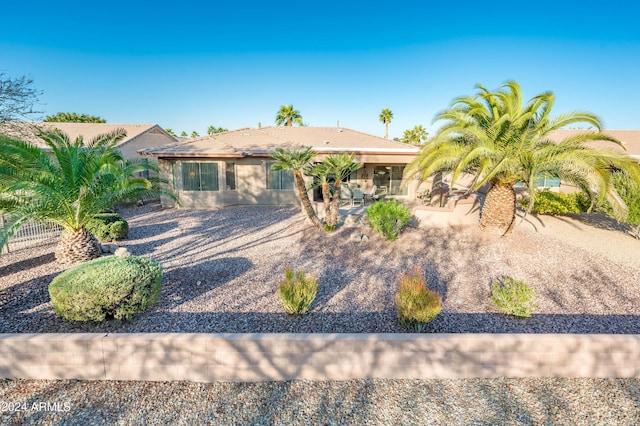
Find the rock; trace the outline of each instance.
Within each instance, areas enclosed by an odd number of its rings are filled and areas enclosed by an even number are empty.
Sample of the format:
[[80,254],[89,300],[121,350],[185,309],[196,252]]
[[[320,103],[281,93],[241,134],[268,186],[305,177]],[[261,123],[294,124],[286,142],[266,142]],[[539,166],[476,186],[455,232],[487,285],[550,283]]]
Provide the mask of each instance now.
[[114,253],[115,256],[123,256],[123,257],[131,255],[127,248],[123,247],[120,247],[116,249]]
[[357,242],[365,242],[369,240],[369,237],[366,235],[361,233],[355,232],[350,235],[350,241]]
[[109,244],[109,252],[113,254],[114,252],[115,254],[116,250],[120,247],[116,244]]
[[101,247],[101,252],[104,253],[110,253],[110,245],[108,244],[102,244]]
[[362,235],[362,234],[355,232],[357,233],[352,233],[350,236],[350,241],[359,242],[361,241]]
[[358,226],[359,224],[359,217],[356,215],[349,214],[345,219],[344,222],[344,226],[349,227]]

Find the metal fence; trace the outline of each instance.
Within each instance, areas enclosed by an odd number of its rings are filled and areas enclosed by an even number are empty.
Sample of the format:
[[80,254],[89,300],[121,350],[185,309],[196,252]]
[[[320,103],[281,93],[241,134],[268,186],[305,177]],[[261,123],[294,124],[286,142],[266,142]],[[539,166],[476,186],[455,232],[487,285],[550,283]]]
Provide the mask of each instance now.
[[[59,237],[62,229],[59,225],[48,223],[40,223],[29,221],[23,225],[2,249],[0,253],[3,254],[33,247],[53,241]],[[6,221],[6,217],[0,214],[0,228],[4,228]]]

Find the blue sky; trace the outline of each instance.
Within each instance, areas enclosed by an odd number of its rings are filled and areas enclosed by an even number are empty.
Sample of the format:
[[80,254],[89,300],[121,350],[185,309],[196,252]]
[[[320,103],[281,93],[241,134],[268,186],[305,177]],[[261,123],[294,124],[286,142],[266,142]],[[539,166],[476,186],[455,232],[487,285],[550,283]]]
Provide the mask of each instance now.
[[240,1],[145,3],[117,1],[105,2],[11,2],[3,5],[3,23],[0,27],[0,70],[11,76],[29,75],[40,90],[43,113],[74,112],[98,115],[113,123],[157,123],[178,132],[195,130],[204,135],[209,124],[234,128],[272,125],[279,106],[290,103],[302,113],[304,123],[314,126],[342,126],[383,136],[385,127],[377,119],[382,108],[390,108],[394,114],[389,137],[401,136],[404,130],[419,124],[434,132],[433,116],[458,96],[474,94],[476,82],[494,90],[507,80],[518,80],[527,98],[551,89],[556,95],[555,113],[581,109],[598,114],[609,129],[640,129],[640,24],[640,7],[629,1],[450,2],[444,2],[318,1],[283,3]]

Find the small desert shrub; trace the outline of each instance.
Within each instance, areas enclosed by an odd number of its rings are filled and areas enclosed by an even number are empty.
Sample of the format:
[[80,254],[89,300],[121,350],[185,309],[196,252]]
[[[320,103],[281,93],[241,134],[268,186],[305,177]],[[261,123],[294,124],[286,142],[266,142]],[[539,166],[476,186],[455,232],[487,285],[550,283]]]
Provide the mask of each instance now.
[[420,269],[416,267],[411,274],[401,274],[399,281],[399,290],[396,296],[396,303],[398,310],[398,317],[400,322],[403,327],[410,331],[417,332],[421,332],[425,330],[428,322],[432,321],[441,311],[442,305],[442,298],[440,294],[426,288],[426,281]]
[[518,281],[510,277],[503,277],[502,282],[494,281],[491,286],[492,294],[491,299],[501,311],[508,315],[525,318],[531,316],[532,311],[536,306],[534,301],[535,291],[529,285],[522,281]]
[[278,291],[279,296],[285,310],[288,314],[295,315],[302,315],[307,313],[312,302],[315,299],[318,287],[317,280],[315,277],[307,277],[305,271],[302,270],[294,272],[291,268],[287,267],[285,270],[285,278],[280,284]]
[[123,257],[109,256],[87,262],[66,270],[53,279],[49,287],[50,297],[56,313],[71,321],[98,322],[113,318],[120,320],[128,319],[134,314],[145,310],[157,302],[161,289],[162,268],[159,263],[151,259],[132,256]]
[[404,205],[399,203],[395,199],[387,202],[381,201],[376,202],[367,209],[367,214],[370,225],[388,241],[394,241],[399,235],[401,230],[411,222],[411,214],[408,208]]
[[[582,213],[587,212],[590,206],[590,202],[587,196],[582,193],[558,193],[547,191],[542,191],[537,194],[533,209],[531,210],[539,214],[554,215],[562,215],[576,213]],[[522,208],[528,208],[530,199],[526,198],[521,201]]]
[[128,223],[121,217],[117,214],[113,213],[104,213],[90,220],[86,227],[88,231],[92,233],[96,238],[102,242],[109,241],[115,241],[123,239],[128,235]]

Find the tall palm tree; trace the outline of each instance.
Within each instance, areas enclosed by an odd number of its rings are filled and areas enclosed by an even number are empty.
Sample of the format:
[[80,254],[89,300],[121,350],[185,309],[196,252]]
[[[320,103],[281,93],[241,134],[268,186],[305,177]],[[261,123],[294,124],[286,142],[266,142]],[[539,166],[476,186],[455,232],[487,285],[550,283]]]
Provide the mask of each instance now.
[[0,230],[0,248],[28,220],[58,224],[65,229],[55,251],[56,259],[64,265],[93,259],[100,255],[100,247],[96,239],[85,228],[87,223],[98,214],[110,209],[119,202],[145,195],[162,193],[174,197],[159,186],[166,182],[160,179],[149,179],[137,177],[135,173],[150,169],[158,172],[156,167],[141,161],[126,161],[114,145],[126,136],[126,132],[121,129],[110,133],[97,136],[86,144],[81,136],[72,141],[64,133],[57,131],[40,134],[50,151],[50,155],[43,150],[28,143],[0,136],[0,211],[10,218],[4,229]]
[[391,121],[392,121],[393,117],[393,113],[388,108],[384,108],[381,112],[379,116],[379,121],[384,123],[385,125],[385,138],[389,139],[388,138],[388,126]]
[[276,161],[270,170],[280,170],[293,172],[294,180],[303,211],[308,217],[317,229],[322,229],[322,224],[314,211],[310,201],[303,177],[303,170],[308,166],[315,155],[310,147],[305,149],[291,150],[286,150],[278,147],[270,156]]
[[[531,195],[530,209],[536,201],[536,181],[540,176],[556,177],[575,185],[594,200],[609,200],[620,218],[625,215],[625,206],[613,186],[611,175],[614,170],[623,169],[636,179],[640,179],[640,167],[635,160],[610,148],[598,148],[584,144],[589,141],[606,141],[622,146],[620,141],[601,132],[602,126],[600,119],[591,113],[577,111],[550,117],[555,95],[550,92],[540,93],[523,106],[520,85],[510,80],[493,93],[478,84],[479,93],[474,97],[464,97],[454,100],[449,109],[439,113],[435,120],[446,121],[429,143],[423,146],[415,160],[406,168],[405,181],[417,177],[423,180],[440,172],[452,172],[452,185],[462,173],[470,173],[475,176],[471,189],[476,190],[489,183],[490,187],[482,206],[480,224],[483,229],[496,229],[505,234],[511,230],[514,223],[516,210],[514,184],[524,182]],[[550,132],[577,123],[586,123],[597,130],[574,135],[557,142],[550,140]]]
[[299,111],[294,109],[292,105],[282,105],[280,109],[276,116],[275,121],[277,125],[291,126],[295,123],[302,126],[303,124],[302,117]]

